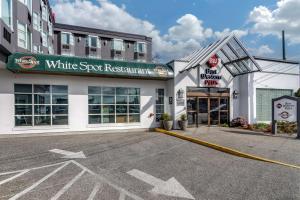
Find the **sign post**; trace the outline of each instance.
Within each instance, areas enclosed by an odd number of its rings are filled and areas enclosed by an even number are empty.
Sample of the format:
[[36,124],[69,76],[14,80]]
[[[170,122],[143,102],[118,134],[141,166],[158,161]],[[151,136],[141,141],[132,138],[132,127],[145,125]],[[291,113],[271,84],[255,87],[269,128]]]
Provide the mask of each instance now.
[[297,123],[297,138],[300,138],[300,101],[298,98],[289,96],[283,96],[278,98],[272,99],[272,132],[274,135],[277,131],[277,123],[278,121],[295,122]]
[[297,109],[298,107],[297,114],[297,139],[300,139],[300,99],[298,99],[297,104]]

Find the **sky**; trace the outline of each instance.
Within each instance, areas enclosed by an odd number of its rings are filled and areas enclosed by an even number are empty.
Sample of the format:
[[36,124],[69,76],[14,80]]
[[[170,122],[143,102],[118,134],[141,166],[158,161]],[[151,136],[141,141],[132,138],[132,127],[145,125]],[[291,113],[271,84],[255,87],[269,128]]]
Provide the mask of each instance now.
[[285,29],[287,48],[286,46],[287,59],[294,60],[300,60],[300,0],[186,0],[50,0],[53,10],[55,14],[56,22],[125,32],[145,35],[151,37],[153,42],[153,55],[154,59],[161,62],[165,62],[183,57],[196,50],[204,47],[214,41],[232,32],[240,39],[252,55],[282,59],[281,36],[281,31]]

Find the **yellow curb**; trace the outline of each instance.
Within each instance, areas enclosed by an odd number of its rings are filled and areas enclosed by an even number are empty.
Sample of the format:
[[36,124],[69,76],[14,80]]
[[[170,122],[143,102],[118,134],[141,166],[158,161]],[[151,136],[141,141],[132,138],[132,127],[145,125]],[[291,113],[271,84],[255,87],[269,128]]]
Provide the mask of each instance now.
[[272,160],[264,158],[249,154],[241,152],[237,150],[222,146],[221,146],[217,144],[211,143],[195,138],[179,134],[174,132],[168,131],[158,128],[156,128],[155,131],[179,138],[185,140],[201,145],[220,151],[226,153],[240,157],[256,160],[281,165],[298,169],[300,169],[300,166],[290,164],[281,162],[280,161]]

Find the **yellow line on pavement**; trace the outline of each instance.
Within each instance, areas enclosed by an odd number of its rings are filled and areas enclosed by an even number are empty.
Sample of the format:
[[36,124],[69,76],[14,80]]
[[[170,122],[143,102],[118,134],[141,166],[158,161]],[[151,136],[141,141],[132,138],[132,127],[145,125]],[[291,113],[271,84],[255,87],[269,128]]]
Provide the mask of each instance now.
[[257,156],[250,154],[244,153],[237,150],[226,147],[216,144],[208,142],[195,138],[187,136],[170,131],[168,131],[158,128],[156,128],[155,131],[162,133],[179,138],[185,140],[201,145],[220,151],[226,153],[240,157],[256,160],[281,165],[298,169],[300,169],[300,166],[290,164],[274,160],[272,160]]

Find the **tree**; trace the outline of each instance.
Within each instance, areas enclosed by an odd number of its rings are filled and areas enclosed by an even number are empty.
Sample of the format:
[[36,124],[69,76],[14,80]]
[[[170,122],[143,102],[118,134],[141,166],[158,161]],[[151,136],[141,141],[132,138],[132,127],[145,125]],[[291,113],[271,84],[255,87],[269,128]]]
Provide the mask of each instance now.
[[300,97],[300,87],[295,94],[296,97]]

